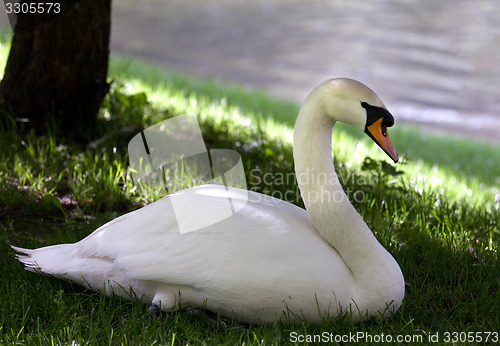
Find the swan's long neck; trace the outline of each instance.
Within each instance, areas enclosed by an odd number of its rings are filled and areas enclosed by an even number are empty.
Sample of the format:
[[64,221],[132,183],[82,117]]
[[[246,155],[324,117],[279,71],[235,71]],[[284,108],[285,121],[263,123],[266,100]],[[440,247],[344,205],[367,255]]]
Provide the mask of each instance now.
[[302,107],[298,117],[294,132],[294,146],[293,150],[296,176],[307,211],[311,222],[324,239],[336,250],[352,273],[359,287],[369,287],[377,284],[374,276],[383,276],[382,280],[389,279],[387,272],[400,273],[399,267],[393,258],[378,242],[361,217],[350,203],[339,181],[333,165],[332,156],[332,132],[335,121],[328,116],[318,100],[308,98]]

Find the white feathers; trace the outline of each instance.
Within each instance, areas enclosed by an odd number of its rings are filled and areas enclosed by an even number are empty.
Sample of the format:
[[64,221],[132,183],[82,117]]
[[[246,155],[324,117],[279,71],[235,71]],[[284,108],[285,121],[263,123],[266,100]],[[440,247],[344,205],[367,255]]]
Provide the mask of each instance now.
[[[315,184],[313,180],[320,174],[336,178],[331,159],[331,130],[335,120],[334,115],[346,109],[325,109],[347,103],[349,112],[354,113],[360,97],[382,104],[376,96],[351,80],[338,80],[313,91],[300,112],[295,131],[294,155],[297,175],[308,175],[299,183],[307,211],[283,201],[254,192],[214,185],[207,185],[181,191],[109,222],[84,239],[74,244],[57,245],[34,250],[12,248],[27,255],[18,257],[27,269],[66,278],[94,289],[129,297],[131,287],[136,296],[159,305],[165,310],[200,306],[246,322],[270,322],[280,319],[290,323],[305,318],[312,323],[320,323],[323,317],[336,315],[340,308],[352,311],[355,320],[385,312],[388,304],[393,310],[400,306],[404,293],[404,280],[397,263],[378,242],[349,202],[340,185],[325,180]],[[194,218],[203,218],[227,203],[227,197],[236,203],[245,201],[246,205],[233,216],[199,230],[184,234],[180,233],[172,205],[172,199],[181,199]],[[351,115],[353,124],[359,125],[366,116],[360,108],[359,112]],[[312,192],[323,193],[322,198],[311,200]],[[330,199],[334,194],[344,196],[340,201]],[[329,100],[336,98],[343,99],[337,104]]]

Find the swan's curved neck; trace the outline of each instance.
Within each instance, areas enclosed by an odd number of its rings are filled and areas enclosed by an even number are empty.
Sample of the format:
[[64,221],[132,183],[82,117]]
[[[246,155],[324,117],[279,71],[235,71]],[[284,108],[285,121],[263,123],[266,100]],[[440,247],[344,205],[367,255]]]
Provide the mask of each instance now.
[[379,272],[390,268],[399,267],[392,257],[378,242],[361,217],[350,203],[340,183],[334,168],[332,157],[332,132],[335,121],[328,116],[318,100],[308,98],[301,109],[296,124],[294,132],[294,145],[293,150],[296,176],[311,223],[322,236],[339,254],[352,273],[357,283],[361,286],[364,282],[372,280],[373,271]]

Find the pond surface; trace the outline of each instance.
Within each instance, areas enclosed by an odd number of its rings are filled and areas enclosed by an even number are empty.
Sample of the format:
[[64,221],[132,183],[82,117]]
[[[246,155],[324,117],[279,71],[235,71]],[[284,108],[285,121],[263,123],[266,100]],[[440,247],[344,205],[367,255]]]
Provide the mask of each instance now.
[[383,0],[366,2],[313,0],[305,1],[267,0],[211,0],[207,1],[185,0],[120,0],[114,2],[112,48],[113,52],[137,55],[159,63],[168,68],[180,70],[191,74],[239,83],[251,88],[263,89],[273,95],[300,103],[312,88],[327,77],[344,76],[361,80],[377,92],[398,120],[403,122],[425,124],[427,128],[468,135],[500,144],[500,1],[444,0],[423,0],[419,1]]
[[[452,132],[500,144],[500,1],[486,0],[385,0],[358,2],[343,0],[131,0],[114,0],[113,4],[112,33],[111,47],[113,52],[139,56],[164,66],[198,76],[214,78],[264,90],[273,95],[300,103],[309,91],[324,79],[343,76],[358,79],[374,89],[395,116],[397,121],[425,125],[425,130]],[[0,25],[5,27],[6,17],[4,12],[0,17]]]

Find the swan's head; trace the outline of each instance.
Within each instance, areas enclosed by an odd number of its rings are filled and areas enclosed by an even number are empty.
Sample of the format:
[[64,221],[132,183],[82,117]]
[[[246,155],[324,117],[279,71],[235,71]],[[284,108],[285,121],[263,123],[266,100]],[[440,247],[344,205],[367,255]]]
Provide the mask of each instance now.
[[318,87],[326,112],[332,120],[344,122],[354,126],[367,134],[394,162],[398,162],[398,155],[389,137],[388,128],[394,124],[394,119],[383,103],[373,91],[363,84],[354,80],[345,78],[329,79],[323,83]]

